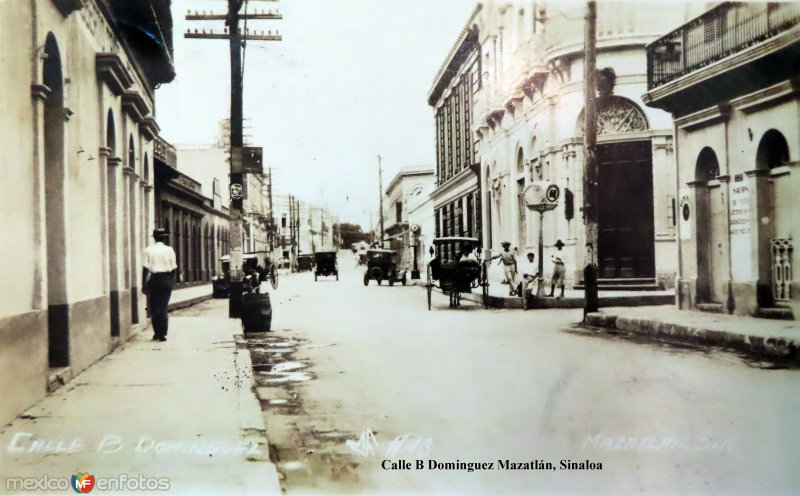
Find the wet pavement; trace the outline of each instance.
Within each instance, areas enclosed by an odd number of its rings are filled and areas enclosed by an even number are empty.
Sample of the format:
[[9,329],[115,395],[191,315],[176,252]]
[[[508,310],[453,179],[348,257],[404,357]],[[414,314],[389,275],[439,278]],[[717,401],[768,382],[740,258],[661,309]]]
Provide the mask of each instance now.
[[[800,463],[793,454],[800,440],[800,430],[793,420],[800,409],[798,370],[710,348],[668,343],[577,327],[582,310],[487,310],[468,301],[459,309],[449,309],[446,295],[434,295],[432,311],[427,310],[425,291],[417,287],[363,286],[362,273],[340,262],[341,280],[315,283],[310,272],[282,277],[280,289],[271,292],[274,331],[248,340],[257,392],[264,415],[272,460],[277,465],[286,494],[329,493],[537,493],[773,494],[792,494],[800,484]],[[596,469],[561,469],[562,459],[570,466],[592,466]],[[492,469],[474,469],[476,463],[493,465]]]

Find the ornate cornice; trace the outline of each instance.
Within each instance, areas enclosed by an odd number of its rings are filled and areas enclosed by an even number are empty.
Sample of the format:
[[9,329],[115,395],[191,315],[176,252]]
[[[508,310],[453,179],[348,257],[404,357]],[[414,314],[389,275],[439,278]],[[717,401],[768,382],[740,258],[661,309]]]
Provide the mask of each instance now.
[[68,17],[72,12],[82,9],[84,6],[84,0],[51,0],[55,5],[64,18]]
[[140,124],[140,131],[147,141],[153,141],[159,135],[160,129],[155,119],[152,115],[148,115],[150,116],[145,117]]
[[151,112],[145,100],[138,91],[132,90],[126,90],[122,96],[122,105],[123,111],[127,113],[137,124],[142,122],[145,116]]
[[114,53],[97,53],[95,56],[95,68],[98,79],[104,82],[115,95],[119,96],[127,89],[132,86],[134,81],[132,76],[128,71],[120,56]]

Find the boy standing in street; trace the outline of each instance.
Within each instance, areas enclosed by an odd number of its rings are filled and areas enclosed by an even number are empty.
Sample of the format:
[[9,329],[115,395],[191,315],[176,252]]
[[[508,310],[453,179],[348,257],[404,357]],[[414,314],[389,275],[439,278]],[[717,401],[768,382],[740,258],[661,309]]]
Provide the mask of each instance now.
[[554,264],[553,274],[551,280],[551,293],[547,296],[553,297],[556,285],[560,286],[560,295],[558,298],[564,297],[565,285],[565,277],[566,269],[563,260],[559,257],[552,256],[551,259]]
[[177,268],[175,251],[164,243],[169,239],[169,234],[164,228],[156,228],[152,233],[155,243],[145,249],[143,260],[142,281],[142,290],[148,297],[148,307],[150,311],[152,324],[154,332],[153,340],[165,341],[168,329],[168,306],[174,284]]

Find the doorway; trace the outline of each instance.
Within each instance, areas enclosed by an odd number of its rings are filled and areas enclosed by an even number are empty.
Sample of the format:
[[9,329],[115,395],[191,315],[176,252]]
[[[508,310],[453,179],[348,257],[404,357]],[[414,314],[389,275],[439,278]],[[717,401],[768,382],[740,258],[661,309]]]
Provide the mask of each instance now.
[[607,279],[638,278],[655,278],[655,259],[653,205],[652,154],[651,144],[649,140],[598,145],[597,158],[599,167],[598,194],[598,220],[599,224],[598,241],[598,258],[600,278]]
[[50,33],[46,37],[45,49],[46,57],[43,62],[43,82],[51,91],[45,103],[44,118],[45,198],[47,288],[48,302],[48,355],[50,367],[65,367],[69,365],[69,309],[67,295],[66,260],[65,195],[64,130],[65,115],[64,110],[62,65],[58,46],[54,34]]

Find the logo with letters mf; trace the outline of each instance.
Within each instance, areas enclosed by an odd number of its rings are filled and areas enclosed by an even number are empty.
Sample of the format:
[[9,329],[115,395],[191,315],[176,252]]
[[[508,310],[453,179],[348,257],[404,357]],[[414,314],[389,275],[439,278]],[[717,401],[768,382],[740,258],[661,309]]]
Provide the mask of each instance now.
[[71,487],[78,493],[88,493],[94,488],[95,482],[95,476],[87,473],[79,473],[71,477]]

